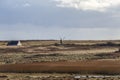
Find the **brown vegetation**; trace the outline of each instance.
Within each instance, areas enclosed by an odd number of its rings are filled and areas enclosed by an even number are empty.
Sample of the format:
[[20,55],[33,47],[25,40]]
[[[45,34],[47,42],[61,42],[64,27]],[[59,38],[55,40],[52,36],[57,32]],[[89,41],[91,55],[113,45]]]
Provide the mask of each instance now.
[[[100,77],[99,79],[95,77],[95,78],[89,76],[89,74],[102,74],[102,75],[106,74],[110,74],[114,75],[116,74],[120,74],[120,68],[119,70],[120,64],[120,40],[99,40],[95,41],[89,40],[64,40],[64,44],[60,45],[60,44],[59,40],[28,40],[24,41],[21,41],[23,45],[23,46],[18,47],[16,46],[6,46],[7,41],[0,41],[0,71],[3,72],[4,75],[0,75],[0,79],[5,80],[9,79],[12,80],[50,80],[48,79],[55,80],[101,80],[119,80],[120,78],[119,76],[115,77]],[[84,75],[84,73],[86,77],[78,79],[75,79],[75,73],[81,75],[81,74]],[[65,76],[67,75],[61,77],[59,76],[66,74],[66,73],[70,75],[69,76]],[[32,74],[35,73],[40,75],[31,75],[32,72]],[[42,76],[41,78],[41,74],[44,74],[43,78]],[[46,72],[44,73],[38,73],[40,72]],[[57,75],[56,77],[56,73],[61,75]],[[6,73],[6,72],[10,72],[11,73]],[[12,74],[14,75],[9,75]],[[19,76],[17,75],[20,74]],[[87,73],[87,77],[86,75]]]
[[12,72],[18,73],[20,72],[27,73],[31,72],[29,73],[40,72],[48,72],[48,73],[50,72],[55,73],[53,72],[66,73],[74,73],[89,74],[120,74],[120,60],[113,61],[111,60],[103,60],[99,61],[88,61],[72,62],[46,62],[40,63],[24,64],[11,64],[1,65],[0,67],[0,71],[3,72]]

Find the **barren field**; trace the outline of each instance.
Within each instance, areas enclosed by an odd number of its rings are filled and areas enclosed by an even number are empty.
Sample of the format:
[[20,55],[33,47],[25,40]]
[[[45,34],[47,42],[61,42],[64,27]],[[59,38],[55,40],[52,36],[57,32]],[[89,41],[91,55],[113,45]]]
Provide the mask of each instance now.
[[[94,41],[90,41],[68,40],[64,40],[63,45],[59,44],[59,40],[34,40],[29,41],[21,41],[23,45],[21,46],[6,46],[7,42],[8,41],[1,41],[0,44],[0,73],[1,71],[0,79],[3,80],[9,79],[12,80],[16,80],[18,76],[18,80],[60,80],[86,80],[84,79],[93,80],[119,80],[120,68],[119,70],[120,64],[120,41],[118,40],[110,41],[112,40]],[[40,74],[48,75],[46,77]],[[103,75],[111,75],[108,77],[109,76],[106,77]],[[97,75],[102,75],[102,77],[101,77]],[[55,74],[60,74],[56,76]],[[90,75],[93,75],[91,78]],[[32,74],[32,73],[36,73],[36,74]],[[29,76],[26,75],[30,74],[29,75]],[[52,74],[54,75],[49,75]],[[76,76],[77,73],[77,78]],[[114,75],[116,76],[111,76]]]

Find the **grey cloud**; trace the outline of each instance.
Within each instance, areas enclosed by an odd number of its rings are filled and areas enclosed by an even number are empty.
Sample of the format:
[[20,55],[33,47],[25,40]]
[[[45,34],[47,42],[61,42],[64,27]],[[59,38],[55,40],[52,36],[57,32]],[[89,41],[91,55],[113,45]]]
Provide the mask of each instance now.
[[[74,9],[60,8],[56,7],[55,3],[49,0],[35,0],[37,1],[31,0],[15,0],[9,1],[11,0],[4,1],[2,0],[2,3],[0,3],[1,4],[3,4],[0,7],[1,14],[0,15],[0,23],[3,24],[11,24],[9,25],[16,24],[20,24],[18,23],[27,24],[31,24],[40,26],[49,27],[53,27],[51,26],[58,27],[91,27],[115,27],[119,27],[119,25],[120,19],[118,18],[111,17],[113,14],[111,12],[101,13],[93,11],[83,11],[79,10],[79,11]],[[29,7],[24,7],[18,6],[20,7],[12,8],[17,4],[22,4],[24,3],[28,3],[32,5]]]
[[[56,3],[51,0],[0,0],[0,31],[1,37],[0,35],[0,40],[7,39],[7,40],[16,39],[59,39],[59,36],[62,35],[66,37],[66,39],[116,39],[120,37],[119,25],[120,21],[119,12],[120,11],[119,7],[110,9],[106,12],[103,13],[94,11],[86,10],[88,11],[76,10],[72,8],[62,8],[56,7]],[[26,4],[30,4],[30,6],[23,6]]]

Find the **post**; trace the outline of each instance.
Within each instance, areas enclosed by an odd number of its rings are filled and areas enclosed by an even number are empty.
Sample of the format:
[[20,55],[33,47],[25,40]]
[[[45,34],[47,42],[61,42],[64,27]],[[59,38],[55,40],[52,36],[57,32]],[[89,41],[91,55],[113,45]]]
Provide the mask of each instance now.
[[60,41],[60,45],[63,45],[63,41],[61,37]]

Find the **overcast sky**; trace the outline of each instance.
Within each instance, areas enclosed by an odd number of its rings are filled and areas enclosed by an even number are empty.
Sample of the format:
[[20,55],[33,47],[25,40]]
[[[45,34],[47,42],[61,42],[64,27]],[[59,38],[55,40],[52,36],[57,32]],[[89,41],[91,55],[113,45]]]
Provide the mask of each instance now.
[[94,40],[98,39],[102,40],[111,39],[111,40],[116,39],[120,39],[120,0],[0,0],[0,40],[6,40],[25,39],[58,39],[61,37],[65,37],[65,39],[69,39],[88,40]]

